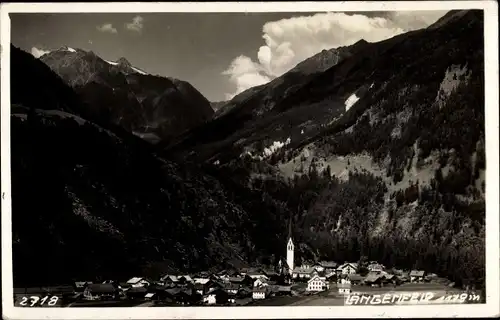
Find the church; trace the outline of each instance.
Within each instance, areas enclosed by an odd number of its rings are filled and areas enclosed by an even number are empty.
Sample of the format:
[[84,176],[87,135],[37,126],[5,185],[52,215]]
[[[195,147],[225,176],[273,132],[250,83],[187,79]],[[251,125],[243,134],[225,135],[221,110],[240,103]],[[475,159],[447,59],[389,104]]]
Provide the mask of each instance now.
[[294,244],[292,238],[292,236],[291,219],[289,223],[288,238],[286,246],[286,260],[281,259],[280,258],[278,267],[279,269],[281,274],[288,276],[291,281],[291,279],[293,274],[294,266]]

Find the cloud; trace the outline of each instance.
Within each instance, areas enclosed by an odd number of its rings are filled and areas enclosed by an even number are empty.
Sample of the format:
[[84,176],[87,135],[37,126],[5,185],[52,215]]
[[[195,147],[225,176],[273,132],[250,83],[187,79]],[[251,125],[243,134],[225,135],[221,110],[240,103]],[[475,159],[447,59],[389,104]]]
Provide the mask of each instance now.
[[130,23],[125,23],[125,25],[126,29],[140,33],[143,27],[143,17],[139,16],[135,16]]
[[32,47],[31,49],[31,53],[35,58],[39,58],[45,54],[50,53],[50,51],[37,48],[38,47]]
[[324,49],[329,49],[353,44],[361,39],[371,42],[380,41],[408,31],[426,27],[444,15],[445,11],[426,11],[414,12],[386,12],[371,17],[360,14],[350,14],[334,12],[322,13],[306,16],[301,16],[268,22],[262,28],[264,44],[260,47],[255,61],[249,57],[241,56],[234,59],[229,67],[223,72],[236,87],[236,91],[225,95],[230,98],[251,87],[266,83],[288,71],[300,62]]
[[102,32],[114,33],[115,35],[118,32],[116,28],[113,27],[111,23],[106,23],[100,26],[97,26],[97,30],[101,31]]
[[[235,94],[239,94],[243,91],[251,87],[256,86],[263,84],[268,83],[271,79],[266,73],[265,67],[259,64],[254,62],[248,57],[241,55],[233,60],[231,64],[227,70],[223,72],[224,75],[228,75],[231,81],[236,85],[237,89]],[[226,99],[230,99],[235,95],[233,94],[226,94]]]

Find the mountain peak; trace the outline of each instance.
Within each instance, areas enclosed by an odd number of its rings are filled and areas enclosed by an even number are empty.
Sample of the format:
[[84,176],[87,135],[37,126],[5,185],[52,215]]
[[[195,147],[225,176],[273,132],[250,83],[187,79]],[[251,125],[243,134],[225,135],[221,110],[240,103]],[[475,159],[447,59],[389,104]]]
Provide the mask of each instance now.
[[132,67],[131,63],[126,59],[126,58],[122,57],[120,58],[116,61],[119,65],[128,67]]
[[355,45],[368,44],[369,42],[364,39],[360,39],[360,40],[353,44]]
[[59,49],[55,50],[61,52],[61,51],[66,52],[70,52],[74,53],[78,51],[66,45],[61,46]]

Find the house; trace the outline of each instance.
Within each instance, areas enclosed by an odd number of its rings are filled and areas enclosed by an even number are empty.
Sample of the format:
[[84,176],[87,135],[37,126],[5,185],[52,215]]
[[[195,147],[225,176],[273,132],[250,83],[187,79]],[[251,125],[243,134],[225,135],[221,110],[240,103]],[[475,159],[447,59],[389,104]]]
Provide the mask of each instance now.
[[236,294],[232,293],[228,293],[228,296],[227,303],[231,304],[235,304],[237,298]]
[[399,277],[393,274],[387,274],[383,275],[382,283],[384,284],[388,284],[399,285],[401,281],[400,282]]
[[134,277],[130,279],[125,283],[132,285],[130,286],[135,287],[143,287],[148,286],[152,283],[150,281],[144,278],[140,277]]
[[321,261],[319,264],[322,266],[325,272],[326,273],[328,274],[335,271],[338,266],[338,265],[336,262],[332,261]]
[[253,279],[249,276],[246,275],[242,277],[230,277],[228,280],[229,282],[240,285],[241,286],[250,286],[254,283],[254,279]]
[[358,263],[345,263],[337,267],[336,272],[337,270],[337,274],[355,274],[357,271],[358,267]]
[[132,286],[132,285],[125,282],[121,282],[119,283],[118,284],[118,288],[124,291],[125,291],[131,288]]
[[376,273],[369,273],[365,279],[364,282],[366,285],[375,286],[381,286],[382,282],[382,281],[384,278],[385,277]]
[[126,297],[129,299],[143,299],[148,292],[148,290],[146,287],[142,286],[134,287],[133,285],[131,288],[126,291]]
[[227,271],[227,275],[230,277],[240,277],[242,276],[240,272],[238,270],[232,269]]
[[181,303],[182,304],[187,304],[191,305],[200,302],[202,296],[200,295],[192,289],[190,288],[182,288],[177,296],[177,301]]
[[109,284],[89,284],[85,289],[83,295],[84,299],[89,300],[105,300],[116,299],[119,294],[119,289],[114,286],[115,285]]
[[144,299],[149,300],[156,300],[157,298],[157,293],[152,292],[148,292],[144,297]]
[[325,270],[323,266],[318,262],[318,263],[313,264],[312,269],[313,267],[316,271],[320,272],[318,271],[323,271]]
[[167,298],[171,299],[177,303],[180,304],[189,304],[194,303],[196,299],[195,300],[196,297],[192,290],[186,288],[182,288],[177,287],[173,288],[169,288],[164,290],[164,296]]
[[349,274],[348,277],[352,285],[357,285],[362,283],[365,278],[359,274]]
[[424,277],[424,281],[426,282],[430,282],[431,281],[436,280],[438,279],[438,275],[434,273],[430,273],[428,274]]
[[309,268],[297,267],[293,269],[292,273],[292,277],[295,279],[310,279],[312,275],[316,270],[310,267]]
[[237,294],[237,298],[244,298],[251,297],[252,295],[252,289],[251,289],[248,287],[242,287],[238,290]]
[[337,285],[338,291],[338,293],[343,295],[350,294],[351,292],[351,284],[339,284]]
[[319,272],[324,272],[327,274],[333,271],[337,268],[337,263],[336,263],[332,261],[321,261],[312,265],[312,268]]
[[342,275],[338,277],[337,282],[339,284],[350,284],[352,283],[350,279],[349,275]]
[[412,270],[410,273],[410,282],[423,282],[425,275],[425,271],[417,270]]
[[205,287],[204,284],[198,283],[194,283],[194,288],[195,292],[201,295],[203,295],[205,291],[205,289],[204,291]]
[[253,287],[262,287],[270,285],[268,284],[268,280],[267,280],[264,278],[258,278],[260,279],[256,279],[253,284]]
[[338,277],[335,271],[331,272],[329,272],[325,274],[325,279],[330,282],[336,282]]
[[378,263],[372,263],[368,265],[367,268],[369,272],[381,272],[385,270],[384,266]]
[[202,300],[204,304],[206,304],[211,305],[216,303],[216,294],[215,292],[211,292],[204,295],[203,296]]
[[183,275],[178,277],[179,282],[184,283],[193,283],[194,281],[191,277],[190,275]]
[[251,271],[246,274],[253,279],[265,278],[266,280],[270,279],[264,274],[266,273],[259,271]]
[[196,285],[196,283],[200,284],[204,284],[208,282],[210,280],[209,277],[200,277],[198,276],[193,278],[193,281]]
[[306,291],[323,291],[328,290],[329,285],[328,284],[326,281],[317,275],[316,275],[313,277],[308,281]]
[[229,298],[229,294],[224,290],[220,288],[219,288],[212,290],[207,293],[203,296],[202,300],[204,304],[224,304],[228,302]]
[[175,275],[166,275],[162,277],[159,280],[165,284],[172,283],[177,283],[179,282],[179,278]]
[[75,281],[73,287],[74,285],[75,292],[83,292],[86,286],[94,283],[91,281],[77,281],[76,283]]
[[209,291],[212,289],[214,289],[223,288],[224,284],[221,280],[216,280],[210,279],[209,281],[204,284],[205,290],[205,291]]
[[236,295],[238,291],[240,286],[236,284],[230,283],[226,283],[223,288],[227,293],[231,295],[232,294]]
[[404,270],[400,269],[393,268],[392,271],[393,274],[398,276],[402,276],[403,275],[403,271]]
[[250,268],[243,267],[245,268],[241,268],[239,271],[242,276],[245,276],[250,270],[251,272]]
[[264,287],[260,287],[262,288],[254,288],[252,294],[252,299],[257,300],[265,299],[267,295],[267,289]]

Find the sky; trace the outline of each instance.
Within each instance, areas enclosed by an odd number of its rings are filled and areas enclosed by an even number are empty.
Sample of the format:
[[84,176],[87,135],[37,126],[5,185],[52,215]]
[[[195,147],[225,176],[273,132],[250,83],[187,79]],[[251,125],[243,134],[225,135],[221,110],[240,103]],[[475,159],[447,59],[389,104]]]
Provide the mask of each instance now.
[[436,21],[447,12],[441,11],[394,11],[390,12],[350,12],[248,13],[35,13],[11,13],[11,40],[14,45],[38,57],[45,52],[57,49],[64,45],[85,50],[91,50],[104,59],[114,61],[124,56],[133,65],[150,74],[177,78],[189,82],[211,101],[224,101],[251,87],[266,83],[288,71],[298,63],[322,50],[353,44],[361,39],[371,42],[381,41],[401,33],[426,27]]

